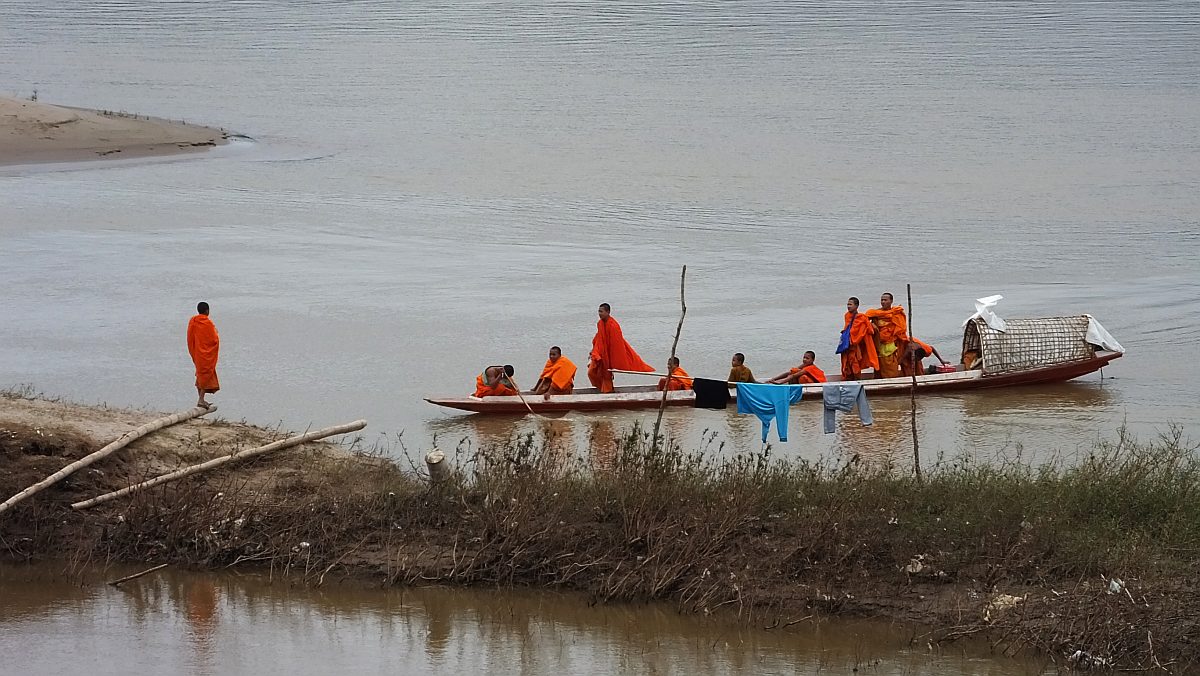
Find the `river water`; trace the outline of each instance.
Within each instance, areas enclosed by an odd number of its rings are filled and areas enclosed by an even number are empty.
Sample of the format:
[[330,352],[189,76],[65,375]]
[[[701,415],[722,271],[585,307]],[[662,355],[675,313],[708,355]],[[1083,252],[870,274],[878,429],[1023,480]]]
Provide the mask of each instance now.
[[[1144,437],[1177,422],[1193,433],[1200,418],[1200,272],[1200,5],[1189,0],[1021,2],[562,1],[5,0],[0,6],[0,88],[54,103],[152,114],[225,127],[254,138],[192,160],[0,169],[0,387],[22,384],[80,401],[169,410],[190,406],[194,396],[182,332],[196,300],[208,300],[222,336],[220,415],[298,429],[367,417],[367,444],[402,437],[410,450],[496,442],[526,431],[586,444],[610,438],[646,414],[574,415],[550,422],[462,415],[433,408],[422,396],[468,394],[482,364],[512,362],[527,385],[552,343],[583,367],[599,302],[610,302],[631,341],[651,363],[664,362],[678,315],[679,267],[688,265],[688,313],[678,351],[692,375],[724,376],[731,352],[742,351],[759,377],[784,370],[810,348],[829,372],[846,297],[912,290],[914,331],[953,359],[973,298],[1001,292],[1006,317],[1094,313],[1130,351],[1104,373],[1061,386],[921,399],[920,430],[923,453],[1036,458],[1085,448],[1123,423]],[[915,656],[881,634],[732,632],[659,610],[585,609],[577,600],[427,592],[396,594],[287,590],[234,579],[156,577],[125,590],[12,580],[0,583],[0,653],[13,673],[122,673],[170,664],[176,673],[363,671],[454,673],[793,672],[884,657],[879,673],[1010,673],[1006,667]],[[815,408],[796,408],[781,455],[908,455],[907,401],[876,399],[871,429],[843,420],[836,435],[821,435]],[[670,412],[666,429],[688,443],[715,432],[710,449],[758,450],[758,422],[726,412]]]
[[[925,457],[964,451],[983,456],[1075,452],[1124,423],[1144,437],[1177,423],[1194,432],[1200,395],[1200,272],[1200,6],[1191,1],[913,2],[513,2],[8,0],[0,6],[0,84],[18,95],[36,88],[42,101],[155,114],[225,127],[255,138],[202,159],[113,166],[8,168],[0,180],[0,386],[27,383],[57,397],[168,410],[188,406],[194,395],[182,333],[197,300],[208,300],[222,336],[220,416],[298,429],[367,417],[369,444],[402,432],[409,450],[493,440],[540,428],[518,418],[484,419],[436,408],[421,398],[468,394],[482,364],[510,362],[529,385],[552,343],[584,367],[599,302],[610,302],[631,341],[653,365],[665,361],[678,315],[679,267],[688,264],[688,313],[678,351],[691,374],[724,377],[731,353],[741,351],[760,378],[782,371],[810,348],[829,372],[846,298],[912,290],[914,331],[954,360],[974,297],[1002,292],[1004,316],[1094,313],[1130,351],[1104,373],[1065,386],[929,398],[921,402],[920,433]],[[909,455],[906,400],[876,401],[873,430],[845,421],[835,435],[822,436],[816,406],[798,408],[784,456]],[[728,448],[757,450],[757,427],[731,413],[676,411],[670,429],[690,445],[711,429]],[[571,416],[554,429],[579,443],[649,415]]]
[[588,606],[579,598],[546,593],[466,592],[432,588],[385,592],[333,584],[317,589],[297,589],[259,577],[180,573],[167,570],[113,588],[94,570],[81,580],[23,567],[0,566],[0,647],[5,673],[97,676],[136,673],[207,675],[238,674],[520,674],[527,676],[570,674],[779,674],[858,671],[882,675],[943,676],[972,673],[1025,676],[1043,672],[1044,660],[983,658],[978,646],[931,651],[915,630],[885,624],[850,621],[831,623],[804,622],[771,631],[730,624],[728,620],[685,616],[661,606]]

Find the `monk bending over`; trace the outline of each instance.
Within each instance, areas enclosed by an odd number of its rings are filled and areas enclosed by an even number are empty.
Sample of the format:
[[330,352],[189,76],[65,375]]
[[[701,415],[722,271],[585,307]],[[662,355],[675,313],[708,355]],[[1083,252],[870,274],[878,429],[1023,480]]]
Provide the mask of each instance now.
[[668,362],[668,370],[669,378],[661,378],[658,383],[657,390],[678,391],[690,390],[692,386],[692,380],[687,372],[682,369],[680,365],[680,360],[676,357],[671,357]]
[[733,383],[741,382],[752,383],[756,382],[750,369],[745,364],[745,355],[741,352],[733,354],[731,365],[731,370],[726,382]]
[[798,384],[821,383],[828,382],[823,370],[815,366],[815,352],[806,350],[801,364],[767,381],[770,384]]
[[904,308],[898,305],[893,305],[893,294],[884,292],[880,300],[880,308],[866,310],[864,314],[871,322],[875,331],[873,337],[879,366],[876,372],[876,378],[891,378],[900,376],[907,343],[907,320]]
[[487,366],[482,373],[477,376],[474,397],[481,398],[491,396],[515,396],[519,394],[511,379],[515,372],[512,365],[497,366]]
[[552,394],[572,394],[574,385],[574,378],[577,368],[571,361],[561,355],[561,349],[557,346],[552,346],[549,351],[548,359],[533,390],[533,394],[542,394],[547,401]]
[[646,363],[642,359],[624,338],[620,325],[611,315],[611,309],[608,303],[601,303],[598,309],[599,318],[591,352],[589,356],[588,375],[590,382],[602,393],[610,393],[614,391],[612,369],[646,372],[653,372],[654,368]]
[[842,381],[861,380],[863,370],[870,368],[878,370],[879,366],[875,345],[873,340],[874,328],[866,316],[858,312],[859,299],[851,296],[847,302],[847,311],[844,317],[845,323],[837,351],[841,355]]
[[208,303],[200,302],[197,306],[197,314],[190,319],[187,329],[187,346],[195,368],[195,384],[198,395],[197,406],[207,408],[211,406],[204,395],[219,392],[220,386],[216,371],[219,351],[219,336],[215,326],[208,316],[210,311]]
[[941,357],[934,347],[914,337],[909,337],[902,366],[903,376],[910,376],[915,372],[918,376],[924,373],[923,359],[932,355],[944,365],[949,363]]

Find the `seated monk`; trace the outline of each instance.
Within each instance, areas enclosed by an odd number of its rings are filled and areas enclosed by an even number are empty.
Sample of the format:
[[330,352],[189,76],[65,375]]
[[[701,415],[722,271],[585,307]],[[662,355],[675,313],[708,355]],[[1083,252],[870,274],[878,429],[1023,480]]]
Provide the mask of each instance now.
[[552,394],[572,394],[574,385],[574,378],[577,368],[575,364],[561,355],[561,349],[557,346],[552,346],[549,351],[549,357],[533,390],[533,394],[542,394],[547,401]]
[[804,354],[802,363],[786,372],[782,373],[766,382],[770,384],[796,384],[819,383],[828,382],[823,370],[815,366],[815,353],[807,350]]
[[690,390],[692,386],[692,380],[687,372],[680,367],[680,360],[676,357],[671,357],[668,363],[668,372],[671,378],[661,378],[658,383],[657,390],[678,391]]
[[489,366],[476,378],[476,390],[473,396],[480,398],[491,396],[515,396],[519,393],[510,379],[515,373],[513,366],[509,365],[502,366]]
[[969,370],[982,367],[982,362],[979,351],[969,350],[963,353],[962,358],[962,362],[964,369]]
[[733,383],[741,382],[752,383],[756,382],[750,369],[745,364],[745,358],[744,354],[739,352],[733,355],[731,365],[731,370],[726,382]]
[[932,346],[920,340],[910,336],[908,340],[904,359],[902,365],[903,376],[911,376],[914,372],[918,375],[924,373],[923,359],[933,355],[943,365],[948,363]]

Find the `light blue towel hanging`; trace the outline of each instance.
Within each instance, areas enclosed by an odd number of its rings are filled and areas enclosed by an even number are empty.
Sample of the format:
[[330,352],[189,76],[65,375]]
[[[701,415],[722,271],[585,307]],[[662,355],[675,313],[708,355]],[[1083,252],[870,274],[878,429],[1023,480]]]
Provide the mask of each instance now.
[[822,387],[824,411],[824,434],[830,434],[836,430],[835,421],[836,411],[842,411],[849,414],[856,406],[862,425],[873,425],[873,418],[867,399],[866,390],[861,383],[853,382],[849,383],[833,383],[827,384]]
[[766,442],[772,419],[777,421],[777,432],[780,442],[787,442],[788,416],[789,405],[799,402],[805,389],[799,385],[784,385],[749,383],[737,383],[737,409],[739,414],[753,413],[762,421],[762,442]]

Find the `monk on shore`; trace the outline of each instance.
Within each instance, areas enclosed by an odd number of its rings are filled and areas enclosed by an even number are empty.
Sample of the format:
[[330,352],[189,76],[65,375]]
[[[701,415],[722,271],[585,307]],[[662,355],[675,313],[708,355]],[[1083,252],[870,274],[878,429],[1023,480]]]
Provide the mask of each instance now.
[[210,308],[207,302],[199,302],[197,306],[197,314],[190,319],[186,334],[188,350],[195,367],[195,384],[198,395],[197,406],[207,408],[211,406],[204,395],[218,392],[220,388],[216,371],[219,349],[219,336],[214,324],[209,317]]
[[623,337],[623,333],[618,321],[611,317],[611,309],[608,303],[601,303],[598,309],[597,333],[594,337],[592,349],[589,356],[588,377],[591,383],[602,393],[610,393],[614,391],[612,369],[646,372],[653,372],[654,368],[646,363]]
[[515,372],[512,365],[496,365],[486,367],[482,373],[476,377],[476,388],[474,396],[480,398],[491,396],[515,396],[519,394],[511,379]]
[[668,373],[671,378],[661,378],[658,383],[657,390],[678,391],[690,390],[692,387],[692,380],[689,374],[681,368],[679,357],[670,357],[668,363]]
[[739,352],[734,354],[731,361],[731,369],[726,382],[732,383],[743,382],[748,383],[752,383],[756,382],[752,373],[749,367],[745,366],[745,355]]
[[542,394],[547,401],[552,394],[573,394],[574,379],[577,369],[576,365],[568,359],[562,356],[560,347],[554,346],[549,349],[548,359],[534,388],[533,394]]
[[844,316],[845,323],[836,353],[841,354],[842,379],[846,381],[859,380],[862,376],[862,371],[868,368],[879,370],[879,363],[873,339],[874,327],[866,316],[858,312],[860,303],[858,297],[850,297],[847,302],[847,311]]
[[803,356],[802,363],[786,372],[782,373],[766,382],[770,384],[799,384],[822,383],[827,382],[827,378],[823,370],[815,366],[815,351],[806,351]]
[[922,375],[924,371],[923,359],[933,355],[943,366],[949,363],[941,357],[934,347],[914,337],[909,337],[906,345],[905,354],[902,364],[902,375],[911,376],[914,372],[918,375]]
[[879,366],[876,372],[876,378],[888,378],[899,377],[902,373],[902,362],[906,352],[907,334],[907,320],[904,308],[898,305],[893,305],[893,294],[886,292],[881,295],[879,308],[869,309],[864,313],[871,322],[874,329],[873,339]]

